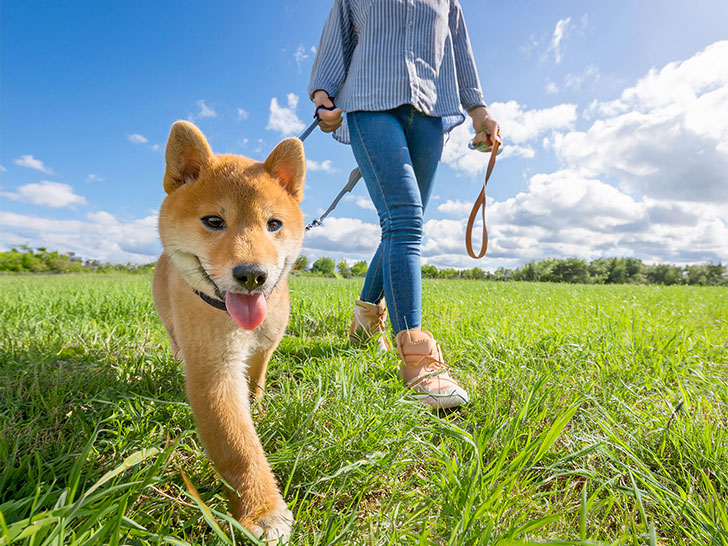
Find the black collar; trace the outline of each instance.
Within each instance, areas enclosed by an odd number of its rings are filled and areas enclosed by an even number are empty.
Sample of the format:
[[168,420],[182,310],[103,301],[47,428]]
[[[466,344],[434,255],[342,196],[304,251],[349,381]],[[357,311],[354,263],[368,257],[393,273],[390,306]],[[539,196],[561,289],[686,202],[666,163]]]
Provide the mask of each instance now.
[[[217,299],[218,298],[213,298],[204,293],[197,290],[193,288],[193,292],[199,296],[203,301],[212,306],[223,311],[228,312],[223,298]],[[216,286],[216,293],[220,293]]]
[[199,296],[206,303],[218,309],[228,312],[225,303],[225,293],[221,291],[211,277],[207,273],[200,261],[198,256],[195,256],[198,262],[200,270],[206,279],[213,285],[216,297],[217,298],[213,298],[204,293],[193,288],[193,292]]

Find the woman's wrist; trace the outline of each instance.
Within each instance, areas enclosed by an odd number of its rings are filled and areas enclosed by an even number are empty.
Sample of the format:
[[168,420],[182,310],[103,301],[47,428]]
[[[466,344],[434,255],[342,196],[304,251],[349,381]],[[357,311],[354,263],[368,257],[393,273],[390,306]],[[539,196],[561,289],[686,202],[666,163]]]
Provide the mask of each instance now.
[[478,105],[467,111],[472,120],[473,128],[478,132],[490,130],[492,125],[497,124],[485,105]]
[[500,128],[498,123],[492,116],[485,105],[480,105],[467,110],[472,120],[473,127],[476,132],[476,136],[473,140],[473,145],[484,144],[491,147],[496,141],[500,144],[503,144],[500,135]]
[[469,116],[474,119],[484,117],[490,117],[490,113],[486,105],[477,105],[467,110]]
[[319,89],[313,92],[312,98],[314,102],[317,107],[322,105],[327,106],[331,106],[332,102],[329,93],[325,90]]

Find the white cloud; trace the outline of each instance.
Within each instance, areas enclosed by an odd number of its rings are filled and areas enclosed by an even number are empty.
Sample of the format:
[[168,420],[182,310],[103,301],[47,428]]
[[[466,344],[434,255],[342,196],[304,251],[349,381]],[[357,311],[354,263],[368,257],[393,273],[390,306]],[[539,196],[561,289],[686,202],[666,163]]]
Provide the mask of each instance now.
[[319,162],[313,160],[307,159],[306,164],[307,170],[315,172],[321,171],[327,173],[336,173],[341,171],[335,168],[330,160],[326,160]]
[[35,158],[30,154],[26,155],[23,155],[19,158],[14,159],[13,161],[16,165],[40,171],[47,174],[53,174],[52,170],[44,165],[42,161]]
[[148,143],[148,139],[144,136],[140,134],[131,134],[127,135],[127,140],[135,144],[144,144]]
[[96,213],[89,213],[87,217],[89,221],[75,220],[61,220],[4,212],[0,217],[0,225],[3,226],[4,243],[10,246],[15,245],[26,244],[31,247],[44,247],[64,252],[72,251],[83,258],[120,263],[148,263],[156,259],[161,250],[157,232],[157,214],[128,222],[121,222],[112,215],[103,211]]
[[237,109],[238,119],[241,120],[247,120],[249,116],[249,112],[244,109],[239,107]]
[[571,17],[569,17],[560,20],[556,23],[551,42],[547,51],[546,56],[550,52],[554,52],[554,59],[557,64],[561,63],[563,56],[563,49],[562,42],[569,33],[571,25]]
[[615,178],[623,191],[663,199],[681,199],[689,201],[726,202],[728,178],[728,40],[712,44],[686,61],[670,63],[660,70],[653,69],[634,86],[625,90],[617,100],[592,104],[589,115],[602,115],[585,131],[574,131],[556,135],[552,142],[556,154],[568,167],[579,170],[587,176]]
[[96,223],[104,225],[119,225],[119,223],[115,216],[105,211],[101,211],[97,212],[89,212],[86,216],[91,220]]
[[597,66],[595,65],[588,65],[582,73],[576,74],[570,73],[565,76],[564,87],[576,91],[580,91],[585,83],[589,81],[595,83],[599,82],[601,75]]
[[[501,159],[513,156],[528,158],[534,157],[535,152],[532,147],[519,145],[533,141],[547,133],[572,127],[577,117],[575,104],[562,104],[550,108],[525,110],[523,106],[514,101],[503,103],[496,102],[489,105],[489,110],[501,127],[504,143]],[[471,175],[480,173],[484,170],[490,155],[468,149],[468,144],[475,134],[470,123],[465,122],[452,131],[443,151],[442,161],[454,169]]]
[[362,196],[356,196],[355,203],[358,207],[367,210],[375,211],[376,213],[376,208],[370,198]]
[[[683,62],[675,62],[651,71],[614,101],[593,103],[586,111],[590,117],[599,117],[584,131],[567,130],[547,139],[547,131],[533,130],[537,123],[524,124],[515,140],[531,141],[531,135],[541,133],[546,148],[552,148],[565,165],[559,172],[531,176],[527,190],[505,201],[488,203],[489,251],[481,265],[489,270],[499,266],[516,267],[531,259],[574,256],[588,260],[606,256],[633,256],[649,262],[689,263],[725,261],[728,254],[728,124],[728,42],[718,42]],[[438,210],[461,217],[457,220],[432,220],[427,223],[423,258],[438,266],[471,267],[475,263],[464,256],[465,204],[453,200]]]
[[535,151],[532,147],[526,146],[510,145],[503,148],[502,151],[499,155],[499,159],[504,159],[510,157],[521,157],[527,159],[533,158],[535,155]]
[[[555,173],[534,175],[529,181],[527,190],[502,202],[489,202],[486,214],[489,237],[488,251],[484,260],[474,261],[465,255],[464,235],[467,217],[471,205],[457,201],[446,203],[437,209],[458,216],[459,220],[429,220],[425,225],[422,259],[439,267],[472,267],[476,265],[491,270],[499,266],[516,267],[532,259],[576,257],[589,260],[607,256],[634,256],[649,262],[689,263],[724,260],[728,252],[728,206],[704,204],[696,205],[673,200],[659,200],[646,197],[638,200],[597,179],[587,178],[573,170],[562,170]],[[474,232],[474,246],[480,247],[479,225]]]
[[548,81],[544,88],[544,89],[547,94],[554,94],[558,93],[559,90],[555,83]]
[[350,194],[346,194],[343,199],[346,201],[353,201],[356,206],[365,210],[370,210],[376,212],[376,207],[368,196],[356,195]]
[[436,207],[438,211],[458,217],[466,217],[469,215],[473,205],[472,203],[465,202],[458,200],[447,200],[446,202],[441,204]]
[[520,47],[521,52],[527,57],[525,58],[530,58],[532,53],[539,48],[541,42],[539,38],[535,34],[531,34],[528,39],[528,43]]
[[66,184],[48,181],[42,181],[38,183],[30,183],[19,187],[15,193],[1,193],[1,195],[13,200],[57,208],[75,205],[86,205],[85,198],[74,193],[73,189],[70,185]]
[[306,125],[297,117],[296,110],[298,103],[298,96],[290,92],[287,96],[287,107],[280,106],[276,97],[271,98],[269,120],[266,128],[280,133],[284,136],[290,136],[302,132]]
[[2,165],[0,165],[0,172],[6,172],[6,168]]
[[303,44],[299,44],[294,54],[294,58],[296,62],[298,69],[299,74],[301,70],[301,65],[305,60],[309,58],[309,52],[312,50],[307,50]]
[[322,225],[307,232],[304,242],[304,254],[319,253],[331,256],[332,252],[338,255],[348,255],[348,257],[361,257],[361,259],[369,259],[376,249],[380,239],[380,229],[378,225],[364,222],[358,219],[337,217],[327,217]]
[[712,205],[697,206],[674,200],[655,199],[648,197],[637,199],[595,178],[587,178],[575,171],[563,170],[552,174],[540,174],[530,178],[528,191],[502,202],[493,204],[488,210],[488,219],[494,238],[493,255],[531,255],[536,258],[575,256],[589,260],[604,256],[635,256],[648,261],[687,263],[699,261],[717,261],[728,252],[728,226],[724,220],[728,207]]
[[510,142],[519,144],[534,140],[545,133],[555,130],[564,129],[572,127],[577,118],[576,112],[578,108],[573,104],[562,104],[548,108],[527,110],[515,101],[511,100],[505,103],[496,102],[489,105],[490,112],[500,124],[503,136]]
[[105,178],[96,174],[92,173],[90,173],[86,178],[86,182],[101,182],[105,180]]
[[206,104],[204,98],[197,101],[198,108],[198,112],[191,117],[191,119],[216,118],[217,114],[215,110],[210,107]]

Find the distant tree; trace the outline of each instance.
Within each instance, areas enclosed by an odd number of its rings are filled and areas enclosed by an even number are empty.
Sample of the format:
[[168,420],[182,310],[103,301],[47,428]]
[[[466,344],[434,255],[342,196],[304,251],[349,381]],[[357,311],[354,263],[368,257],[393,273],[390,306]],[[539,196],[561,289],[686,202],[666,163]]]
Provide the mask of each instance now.
[[306,268],[308,264],[308,258],[305,256],[300,256],[296,261],[293,269],[297,271],[304,271]]
[[627,282],[627,270],[624,259],[616,258],[612,258],[610,261],[606,282],[610,284],[619,284]]
[[474,268],[461,271],[460,276],[466,279],[479,280],[483,280],[485,277],[485,272],[481,268],[475,267]]
[[641,284],[646,282],[645,271],[645,267],[641,260],[634,258],[625,258],[624,261],[626,273],[626,282],[634,284]]
[[656,284],[669,285],[682,284],[682,269],[676,266],[665,264],[658,264],[648,268],[646,276],[649,282]]
[[9,272],[18,272],[23,271],[23,262],[22,255],[17,248],[13,248],[8,252],[4,252],[0,254],[0,271]]
[[345,260],[341,260],[337,266],[337,269],[340,275],[344,278],[350,278],[352,275],[351,269]]
[[452,268],[445,268],[447,269],[443,269],[439,270],[438,274],[438,278],[446,279],[450,279],[455,278],[458,276],[458,272],[456,269]]
[[596,284],[602,284],[606,283],[609,275],[609,269],[611,261],[609,258],[600,258],[593,261],[588,265],[589,282]]
[[422,278],[438,278],[438,269],[434,266],[427,264],[421,265]]
[[588,281],[588,267],[585,261],[573,258],[562,260],[558,260],[553,266],[551,275],[553,282],[584,283]]
[[366,261],[357,261],[351,268],[351,272],[353,276],[361,277],[366,275],[368,269],[368,265]]
[[527,281],[531,282],[539,280],[536,262],[532,260],[521,268],[518,269],[513,272],[513,280],[520,281]]
[[548,259],[537,262],[536,267],[536,280],[543,282],[553,282],[553,268],[557,261],[556,259]]
[[705,264],[706,272],[706,284],[713,286],[728,286],[728,269],[720,263],[716,264]]
[[312,272],[321,274],[325,276],[330,276],[334,275],[335,267],[335,261],[331,258],[325,257],[321,257],[314,262],[312,268]]
[[690,265],[685,268],[687,284],[692,285],[708,285],[707,272],[707,268],[703,265]]
[[513,272],[508,269],[503,267],[499,267],[491,277],[493,280],[500,281],[508,281],[512,280],[513,276]]

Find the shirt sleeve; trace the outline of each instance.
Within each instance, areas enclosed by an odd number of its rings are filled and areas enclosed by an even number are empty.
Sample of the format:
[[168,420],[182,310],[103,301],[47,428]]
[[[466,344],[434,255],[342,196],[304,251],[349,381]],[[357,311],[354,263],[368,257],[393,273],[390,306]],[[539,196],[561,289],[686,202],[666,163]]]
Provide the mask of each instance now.
[[449,17],[449,26],[453,44],[457,79],[460,103],[466,111],[476,106],[486,106],[481,88],[473,54],[462,10],[457,0],[451,0],[451,5]]
[[310,99],[316,90],[323,89],[332,97],[336,96],[344,83],[356,42],[351,23],[348,6],[348,0],[335,0],[328,18],[325,24],[316,54],[308,87],[308,92]]

